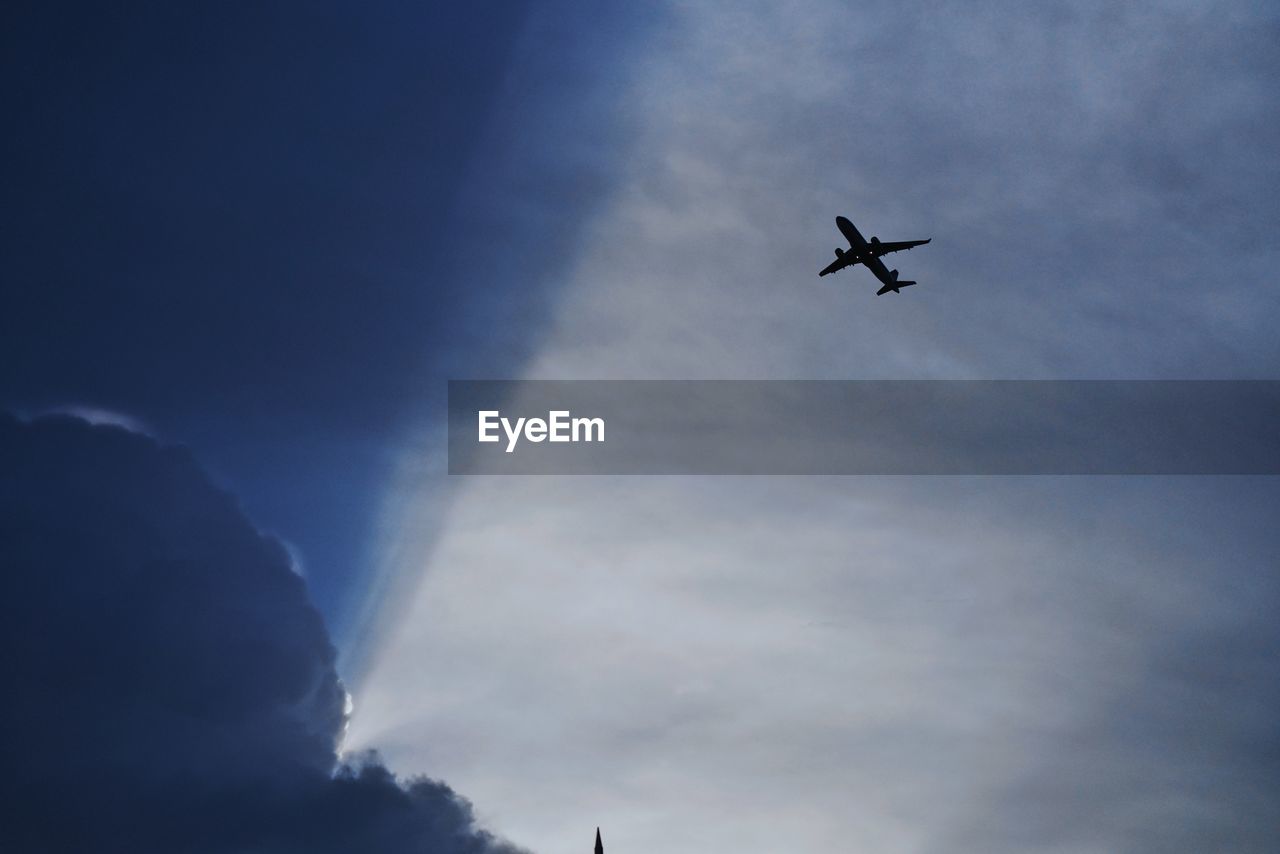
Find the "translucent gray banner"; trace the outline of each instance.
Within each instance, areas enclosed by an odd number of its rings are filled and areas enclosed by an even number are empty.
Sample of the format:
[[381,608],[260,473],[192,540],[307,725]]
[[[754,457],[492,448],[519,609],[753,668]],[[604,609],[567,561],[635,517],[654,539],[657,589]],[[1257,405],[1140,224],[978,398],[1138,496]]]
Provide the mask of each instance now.
[[1280,474],[1280,381],[453,381],[449,383],[448,461],[450,474],[979,475],[1110,474]]

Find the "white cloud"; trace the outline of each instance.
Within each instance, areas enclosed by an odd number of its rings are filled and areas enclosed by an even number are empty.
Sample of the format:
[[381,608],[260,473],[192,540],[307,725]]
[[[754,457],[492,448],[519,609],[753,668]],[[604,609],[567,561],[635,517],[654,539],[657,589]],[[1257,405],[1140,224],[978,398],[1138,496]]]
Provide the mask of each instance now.
[[68,404],[41,410],[37,415],[51,415],[58,414],[76,417],[96,425],[109,425],[123,428],[132,432],[153,435],[151,428],[142,420],[132,415],[114,410],[83,404]]
[[[349,747],[378,746],[397,766],[430,769],[466,791],[505,835],[542,851],[585,850],[598,823],[611,850],[775,852],[781,850],[1140,850],[1194,808],[1208,818],[1184,824],[1202,840],[1234,827],[1237,851],[1259,840],[1266,814],[1241,810],[1266,789],[1247,773],[1217,793],[1199,787],[1191,768],[1226,777],[1248,763],[1226,746],[1195,755],[1180,731],[1254,738],[1248,688],[1205,689],[1217,674],[1197,650],[1206,635],[1269,643],[1252,603],[1274,599],[1263,571],[1273,544],[1261,517],[1277,496],[1269,484],[1201,480],[478,478],[455,482],[444,512],[438,478],[406,473],[387,515],[386,563],[399,578],[393,624],[360,684]],[[1241,21],[1169,5],[1025,7],[687,4],[675,9],[625,107],[646,118],[627,172],[583,237],[528,375],[537,378],[1165,377],[1270,375],[1276,364],[1277,299],[1250,279],[1270,250],[1249,239],[1272,167],[1256,156],[1275,131],[1228,141],[1236,158],[1205,172],[1215,129],[1245,130],[1276,113],[1260,100],[1259,45]],[[836,212],[887,238],[934,237],[934,243],[894,261],[922,286],[878,300],[864,271],[816,279],[836,239]],[[1189,198],[1220,205],[1214,218],[1195,217]],[[1144,742],[1125,717],[1136,712],[1153,724]],[[1088,815],[1099,782],[1106,781],[1107,810]],[[1219,64],[1227,46],[1245,61]]]

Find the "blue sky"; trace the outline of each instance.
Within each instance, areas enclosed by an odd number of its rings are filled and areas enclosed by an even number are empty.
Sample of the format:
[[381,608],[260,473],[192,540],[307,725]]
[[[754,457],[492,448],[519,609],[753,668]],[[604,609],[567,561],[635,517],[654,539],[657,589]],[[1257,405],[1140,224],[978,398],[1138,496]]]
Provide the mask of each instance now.
[[[445,479],[440,436],[444,381],[453,378],[1274,378],[1277,367],[1277,12],[1271,4],[653,4],[646,7],[497,3],[477,10],[420,4],[20,9],[5,12],[6,187],[0,405],[14,413],[87,412],[189,447],[256,525],[286,542],[330,633],[355,709],[346,747],[379,749],[397,771],[438,775],[470,796],[488,825],[537,851],[569,849],[596,823],[634,850],[865,848],[869,850],[1267,850],[1275,840],[1274,661],[1275,486],[1268,479],[619,479]],[[836,213],[883,239],[934,238],[896,262],[920,287],[876,300],[865,270],[816,279],[837,241]]]

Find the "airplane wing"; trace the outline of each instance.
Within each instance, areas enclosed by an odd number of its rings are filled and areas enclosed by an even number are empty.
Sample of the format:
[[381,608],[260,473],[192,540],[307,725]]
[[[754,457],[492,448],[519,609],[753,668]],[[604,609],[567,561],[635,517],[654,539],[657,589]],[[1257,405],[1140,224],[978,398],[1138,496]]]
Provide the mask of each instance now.
[[893,252],[910,249],[930,242],[931,238],[922,240],[893,242],[881,242],[870,244],[870,248],[874,251],[877,257],[885,255]]
[[850,259],[847,254],[837,258],[820,272],[819,277],[824,276],[857,263],[856,261]]

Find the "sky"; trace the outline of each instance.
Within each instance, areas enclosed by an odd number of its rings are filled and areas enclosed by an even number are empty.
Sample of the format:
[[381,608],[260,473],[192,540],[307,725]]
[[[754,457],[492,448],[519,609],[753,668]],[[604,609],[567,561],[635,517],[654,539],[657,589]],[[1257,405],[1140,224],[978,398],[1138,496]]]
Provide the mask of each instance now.
[[[473,10],[402,3],[170,7],[15,6],[4,11],[5,194],[0,355],[7,504],[12,510],[11,582],[69,627],[114,602],[96,630],[122,641],[106,665],[32,640],[48,627],[14,620],[15,679],[35,687],[10,715],[29,728],[59,696],[76,699],[43,737],[69,744],[46,774],[36,752],[19,752],[35,804],[78,803],[66,850],[112,814],[79,780],[189,778],[244,815],[245,838],[206,839],[208,850],[294,850],[326,837],[370,850],[584,850],[600,824],[609,851],[1273,851],[1280,777],[1277,761],[1276,486],[1272,477],[934,478],[446,477],[442,402],[446,379],[1276,379],[1277,288],[1280,9],[1266,2],[745,4],[490,4]],[[865,269],[816,278],[837,244],[837,213],[885,240],[933,238],[891,262],[920,286],[878,299]],[[197,749],[215,730],[183,729],[184,703],[244,697],[215,729],[258,759],[223,763]],[[255,648],[293,651],[278,664],[296,693],[264,693]],[[113,719],[129,723],[118,756],[96,748],[92,735]],[[184,528],[184,496],[235,508]],[[130,571],[140,553],[189,567],[168,577]],[[118,504],[138,509],[116,539],[96,519]],[[125,845],[173,850],[173,821]],[[127,690],[102,692],[90,669],[128,673]],[[184,621],[197,590],[227,610]],[[258,796],[265,781],[293,795],[283,806]],[[169,645],[172,671],[139,651]],[[46,528],[78,546],[41,550]],[[90,593],[68,600],[41,577]]]

